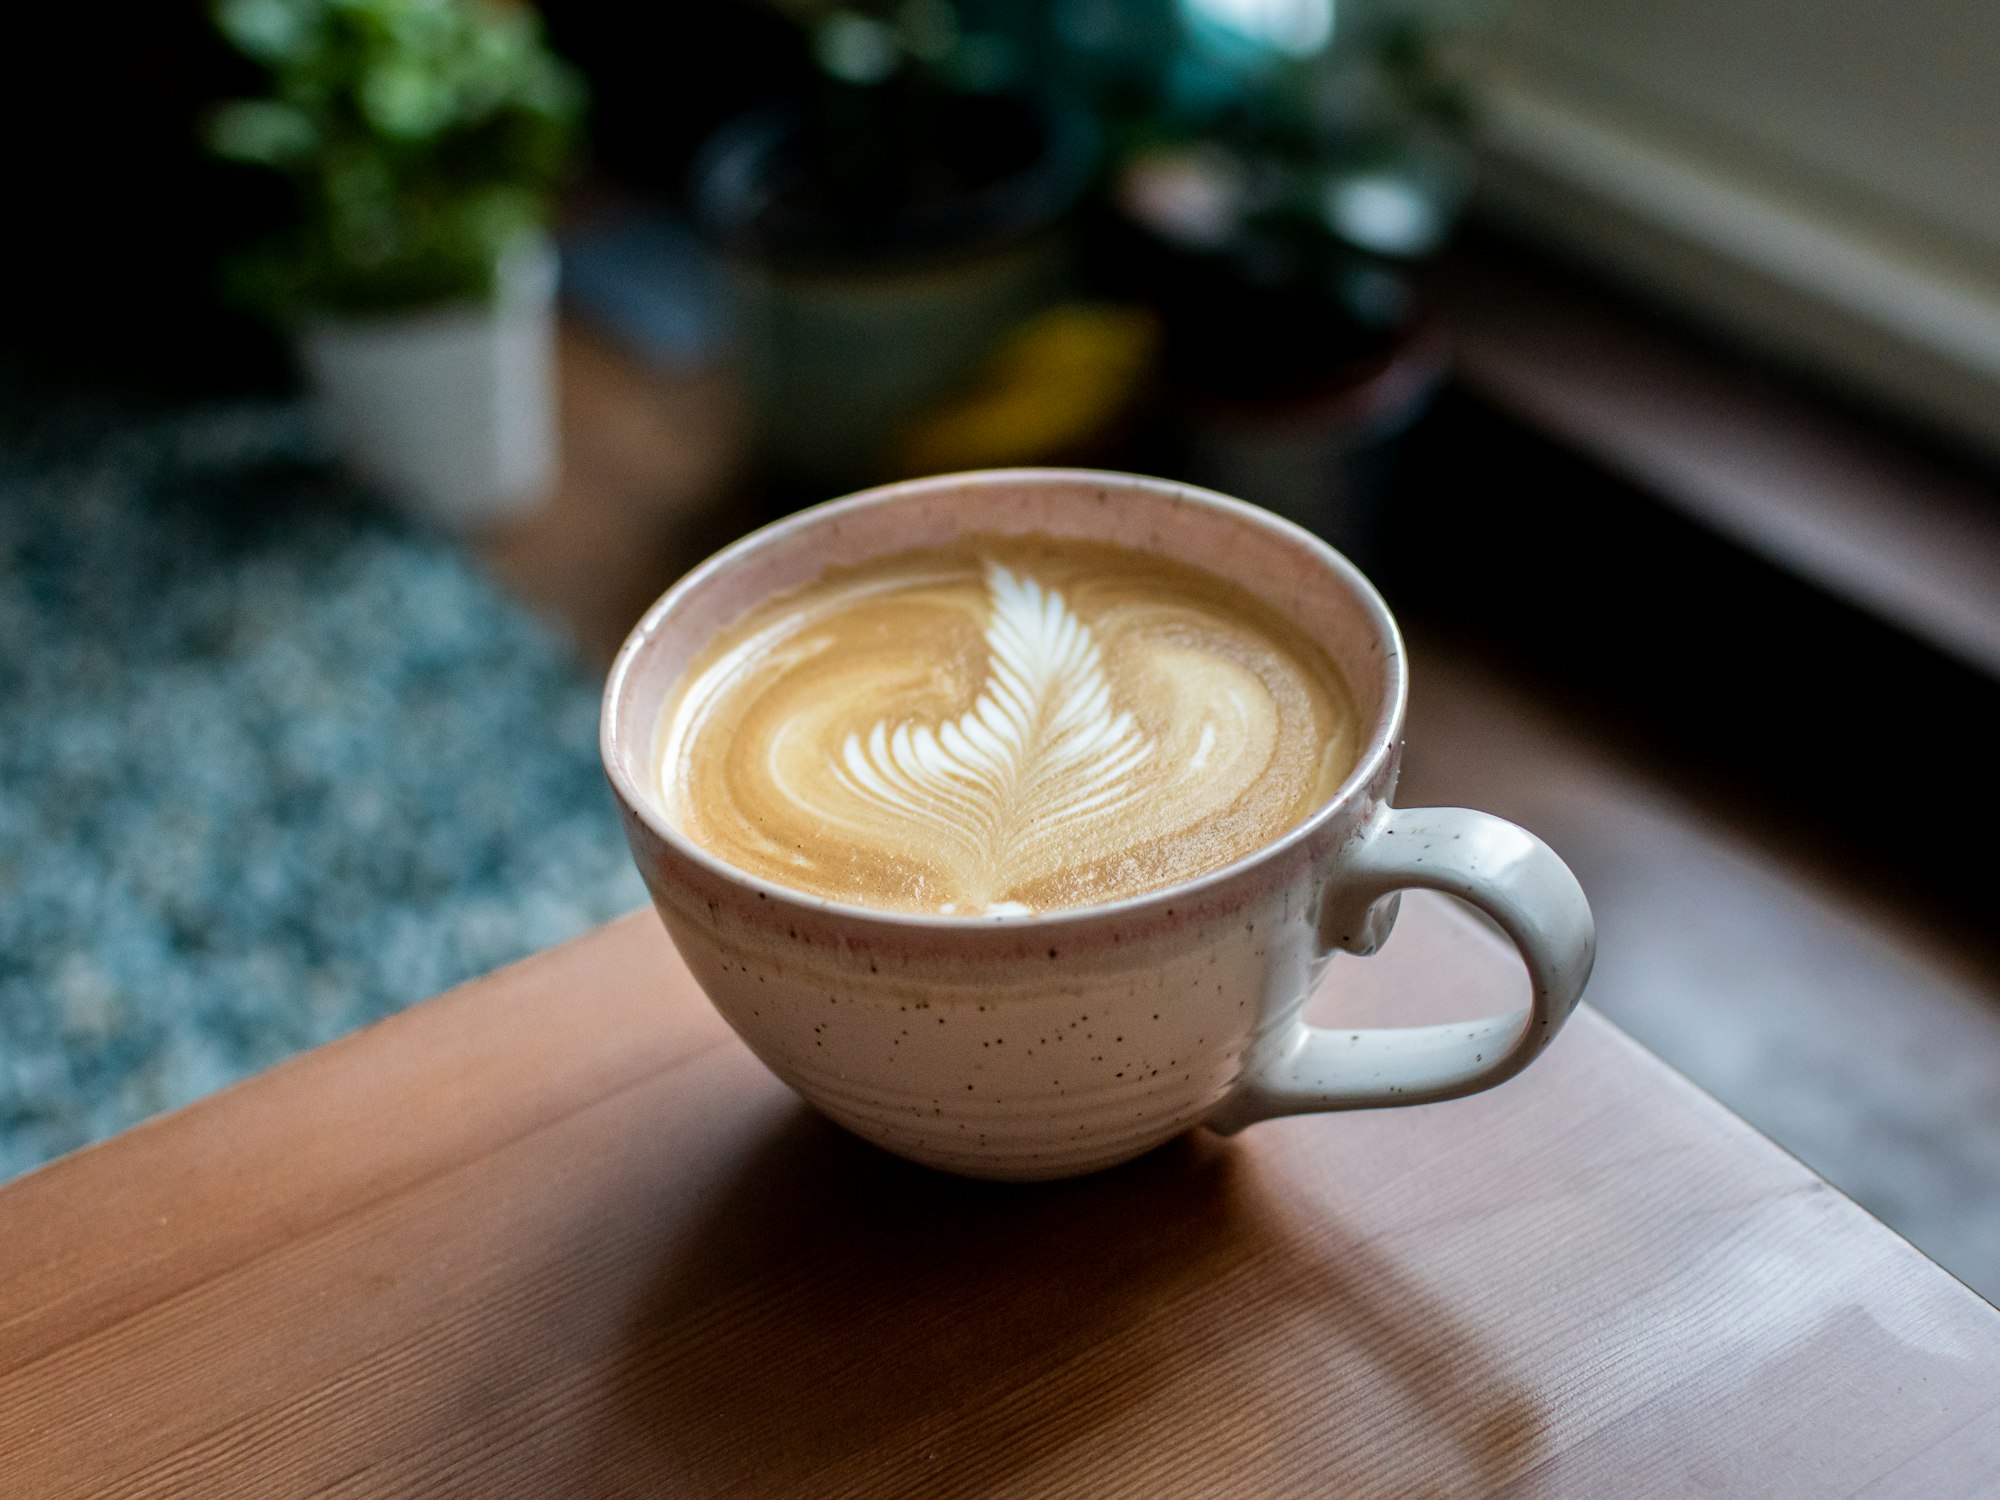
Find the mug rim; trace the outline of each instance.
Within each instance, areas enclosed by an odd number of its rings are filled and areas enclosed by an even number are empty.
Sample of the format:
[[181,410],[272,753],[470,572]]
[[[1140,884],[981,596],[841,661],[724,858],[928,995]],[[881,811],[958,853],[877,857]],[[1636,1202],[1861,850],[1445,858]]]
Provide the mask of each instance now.
[[[1014,467],[930,475],[875,486],[801,509],[749,532],[698,563],[657,598],[628,633],[609,670],[600,704],[599,745],[602,766],[618,800],[673,852],[716,877],[768,900],[791,903],[817,914],[849,922],[906,931],[1008,933],[1074,926],[1111,917],[1127,917],[1208,893],[1311,840],[1373,783],[1395,751],[1406,711],[1409,676],[1400,629],[1378,590],[1353,562],[1314,533],[1259,506],[1191,484],[1121,471],[1050,467]],[[1377,627],[1386,679],[1367,740],[1342,784],[1313,813],[1277,837],[1236,858],[1181,881],[1107,902],[1026,913],[959,915],[895,910],[817,896],[755,874],[720,858],[685,836],[628,772],[617,749],[627,736],[619,711],[627,679],[660,628],[686,597],[745,558],[800,530],[936,489],[1050,483],[1086,485],[1175,498],[1266,530],[1310,554],[1349,591]]]

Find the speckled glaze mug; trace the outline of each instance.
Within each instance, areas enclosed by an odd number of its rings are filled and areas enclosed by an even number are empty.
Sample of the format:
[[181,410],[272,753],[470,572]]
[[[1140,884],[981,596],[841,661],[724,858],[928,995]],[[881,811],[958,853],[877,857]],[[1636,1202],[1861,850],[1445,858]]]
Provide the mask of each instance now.
[[[1593,925],[1584,895],[1561,860],[1529,832],[1477,810],[1392,808],[1408,685],[1399,632],[1378,593],[1350,563],[1307,532],[1243,502],[1168,481],[1092,471],[1009,470],[929,478],[879,488],[799,513],[742,539],[693,571],[651,608],[618,654],[605,691],[600,747],[639,869],[679,952],[722,1015],[771,1070],[834,1121],[889,1150],[941,1169],[978,1177],[1036,1180],[1090,1172],[1134,1157],[1199,1123],[1226,1134],[1275,1115],[1444,1101],[1506,1081],[1536,1058],[1574,1007],[1593,963]],[[1339,665],[1370,727],[1358,761],[1338,793],[1308,820],[1254,853],[1178,885],[1114,903],[1026,916],[947,917],[883,911],[811,897],[727,866],[679,834],[647,792],[660,712],[688,662],[715,632],[770,595],[812,582],[828,567],[951,542],[968,533],[1032,534],[1113,542],[1209,569],[1256,593],[1298,623]],[[1516,943],[1533,984],[1526,1011],[1445,1025],[1332,1032],[1303,1023],[1300,1009],[1333,952],[1371,953],[1387,935],[1402,888],[1443,890],[1483,908]]]

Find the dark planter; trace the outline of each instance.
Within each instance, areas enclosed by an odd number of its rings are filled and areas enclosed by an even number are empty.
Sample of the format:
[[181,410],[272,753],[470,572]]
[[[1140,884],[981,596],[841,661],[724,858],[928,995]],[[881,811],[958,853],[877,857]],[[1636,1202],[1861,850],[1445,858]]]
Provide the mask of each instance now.
[[767,482],[799,498],[820,497],[886,476],[884,456],[913,417],[963,383],[1000,336],[1062,291],[1067,268],[1065,221],[1092,178],[1096,141],[1085,120],[1061,110],[1015,100],[957,100],[941,144],[968,161],[957,185],[921,198],[866,200],[833,192],[826,180],[825,145],[802,110],[764,110],[727,126],[700,154],[692,187],[697,221],[727,265],[737,323],[739,356],[751,405],[755,465]]
[[1443,384],[1448,365],[1448,340],[1437,318],[1421,316],[1374,354],[1330,369],[1317,380],[1284,393],[1245,398],[1184,388],[1173,407],[1181,470],[1192,481],[1261,505],[1314,531],[1367,567],[1379,560],[1386,501],[1393,482],[1403,434],[1425,412]]

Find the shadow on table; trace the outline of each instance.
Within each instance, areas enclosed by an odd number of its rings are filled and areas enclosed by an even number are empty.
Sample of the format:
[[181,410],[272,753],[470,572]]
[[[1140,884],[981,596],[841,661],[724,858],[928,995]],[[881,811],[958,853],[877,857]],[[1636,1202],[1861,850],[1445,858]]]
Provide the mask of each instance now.
[[1542,1411],[1452,1314],[1363,1242],[1283,1201],[1255,1152],[1197,1131],[1126,1167],[1078,1181],[1032,1186],[968,1183],[911,1166],[857,1141],[801,1107],[785,1114],[657,1265],[613,1355],[593,1492],[686,1490],[703,1494],[990,1494],[1097,1478],[1086,1492],[1147,1494],[1287,1474],[1318,1489],[1338,1478],[1350,1493],[1493,1487],[1528,1468],[1542,1449]]

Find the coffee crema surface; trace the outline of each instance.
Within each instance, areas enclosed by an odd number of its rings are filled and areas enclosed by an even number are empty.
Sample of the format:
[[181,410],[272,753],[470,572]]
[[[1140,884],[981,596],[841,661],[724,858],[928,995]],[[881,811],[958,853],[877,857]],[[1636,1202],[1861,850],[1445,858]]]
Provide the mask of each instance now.
[[828,573],[812,584],[766,601],[716,636],[685,672],[661,715],[657,785],[668,817],[689,839],[733,866],[806,893],[865,906],[942,915],[1002,915],[1095,905],[1172,885],[1251,853],[1303,821],[1336,792],[1358,755],[1358,715],[1336,668],[1317,645],[1240,587],[1194,568],[1107,544],[1032,537],[973,537],[947,549],[911,551]]

